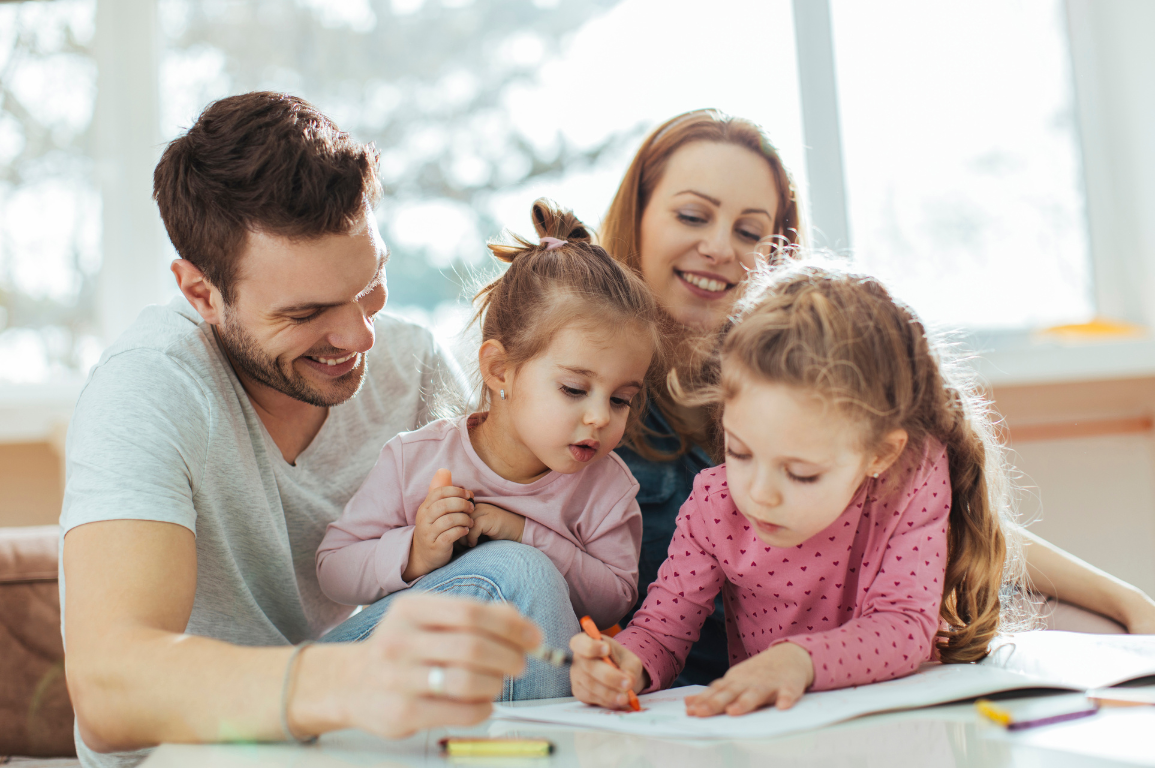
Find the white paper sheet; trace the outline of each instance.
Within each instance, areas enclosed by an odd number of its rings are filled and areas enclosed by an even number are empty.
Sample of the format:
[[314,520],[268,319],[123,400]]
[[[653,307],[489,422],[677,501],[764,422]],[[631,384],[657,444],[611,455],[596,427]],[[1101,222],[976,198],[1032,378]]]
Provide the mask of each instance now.
[[682,699],[704,689],[698,685],[640,696],[643,712],[616,712],[573,702],[531,706],[495,706],[495,717],[600,729],[645,735],[699,739],[772,737],[821,727],[867,714],[939,704],[996,692],[1027,688],[1084,689],[1114,685],[1124,681],[1155,674],[1155,636],[1094,635],[1060,632],[1029,632],[998,639],[992,654],[980,664],[960,665],[925,664],[917,674],[895,680],[852,688],[806,694],[791,710],[783,711],[767,709],[739,717],[688,718]]

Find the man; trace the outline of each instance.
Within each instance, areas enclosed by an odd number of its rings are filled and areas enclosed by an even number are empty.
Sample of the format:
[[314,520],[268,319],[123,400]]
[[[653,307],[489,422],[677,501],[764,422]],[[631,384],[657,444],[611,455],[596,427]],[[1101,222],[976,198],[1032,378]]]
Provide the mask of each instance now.
[[[84,766],[134,765],[158,742],[307,738],[336,728],[357,727],[386,736],[406,735],[424,727],[477,722],[485,717],[505,678],[522,672],[525,651],[542,642],[541,632],[513,607],[420,595],[396,601],[367,642],[290,648],[319,637],[348,617],[353,608],[328,601],[318,587],[313,556],[326,528],[366,476],[385,441],[432,419],[427,398],[458,386],[457,369],[424,330],[378,313],[386,302],[385,266],[388,256],[371,212],[379,194],[375,151],[354,141],[303,100],[275,93],[250,93],[213,103],[186,134],[169,144],[154,174],[154,195],[179,258],[171,267],[184,299],[145,309],[133,326],[104,353],[80,396],[68,437],[66,493],[62,515],[61,601],[69,687],[76,712],[77,749]],[[495,593],[548,628],[568,589],[544,555],[520,544],[485,576]],[[360,614],[361,626],[333,636],[362,637],[381,611]],[[432,589],[453,592],[449,582]]]

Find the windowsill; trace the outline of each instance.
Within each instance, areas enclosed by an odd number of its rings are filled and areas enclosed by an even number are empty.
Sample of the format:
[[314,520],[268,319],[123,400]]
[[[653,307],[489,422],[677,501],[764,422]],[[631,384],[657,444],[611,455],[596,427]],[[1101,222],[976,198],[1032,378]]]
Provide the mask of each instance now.
[[1071,342],[1042,338],[1027,331],[999,331],[995,332],[972,332],[959,339],[962,355],[983,385],[991,387],[1112,380],[1155,376],[1155,337],[1105,339]]

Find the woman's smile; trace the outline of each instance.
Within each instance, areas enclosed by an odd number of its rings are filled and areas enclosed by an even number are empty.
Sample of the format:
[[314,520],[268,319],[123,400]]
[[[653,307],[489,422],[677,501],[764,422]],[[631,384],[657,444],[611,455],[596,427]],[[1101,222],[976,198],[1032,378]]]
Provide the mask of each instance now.
[[674,272],[684,284],[684,287],[696,296],[706,299],[724,298],[730,290],[736,287],[737,283],[728,281],[722,276],[710,273],[682,271],[675,268]]

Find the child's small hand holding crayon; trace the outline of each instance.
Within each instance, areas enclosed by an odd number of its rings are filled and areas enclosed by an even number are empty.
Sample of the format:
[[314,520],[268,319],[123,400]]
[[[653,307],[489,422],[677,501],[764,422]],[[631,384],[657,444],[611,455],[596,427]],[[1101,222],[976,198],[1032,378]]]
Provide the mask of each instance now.
[[442,468],[435,473],[425,500],[419,507],[415,517],[414,531],[407,566],[402,575],[406,581],[411,581],[447,564],[451,558],[454,543],[468,534],[474,524],[471,515],[474,509],[472,492],[466,489],[453,486],[450,470]]
[[685,699],[687,715],[699,717],[707,717],[725,713],[729,715],[742,715],[771,704],[782,710],[788,709],[796,703],[814,680],[814,669],[810,654],[802,647],[790,642],[784,642],[767,649],[740,663],[731,667],[724,677],[716,680],[703,692]]
[[[635,694],[643,690],[650,682],[640,659],[633,653],[611,638],[603,636],[597,641],[584,633],[571,637],[570,646],[574,658],[570,673],[573,695],[584,703],[615,709],[630,709],[628,690],[632,690]],[[617,664],[618,669],[605,662],[607,655]]]
[[467,535],[466,542],[470,547],[475,546],[482,534],[493,540],[504,540],[520,542],[524,531],[525,523],[525,517],[493,505],[485,503],[477,503],[472,514],[474,525]]

